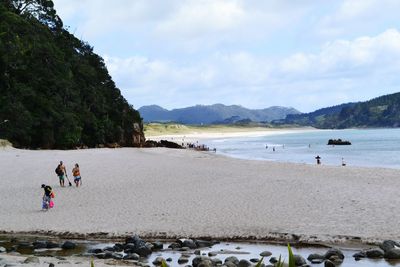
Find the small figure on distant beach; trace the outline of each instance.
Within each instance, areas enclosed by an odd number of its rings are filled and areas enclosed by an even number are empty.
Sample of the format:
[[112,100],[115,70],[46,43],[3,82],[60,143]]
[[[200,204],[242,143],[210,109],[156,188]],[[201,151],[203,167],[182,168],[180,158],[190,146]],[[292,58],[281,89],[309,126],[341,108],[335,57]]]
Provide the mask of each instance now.
[[53,192],[51,187],[47,185],[43,184],[40,187],[44,189],[44,193],[42,199],[42,210],[47,210],[54,207],[54,203],[52,200],[53,197],[54,199],[54,192]]
[[55,170],[56,173],[59,179],[60,186],[63,187],[64,187],[64,176],[65,176],[67,172],[66,173],[66,168],[64,164],[63,165],[63,161],[60,161],[60,162],[56,169]]
[[346,164],[343,157],[342,158],[342,166],[346,166]]
[[273,147],[273,152],[275,152],[275,147]]
[[265,148],[268,149],[268,145],[266,145]]
[[318,154],[315,158],[317,161],[317,165],[320,165],[321,163],[321,158]]
[[311,148],[311,144],[309,144],[308,147]]
[[78,185],[82,185],[81,177],[80,175],[80,171],[78,163],[76,163],[74,169],[73,167],[72,173],[74,177],[74,182],[77,188],[78,187],[80,186]]

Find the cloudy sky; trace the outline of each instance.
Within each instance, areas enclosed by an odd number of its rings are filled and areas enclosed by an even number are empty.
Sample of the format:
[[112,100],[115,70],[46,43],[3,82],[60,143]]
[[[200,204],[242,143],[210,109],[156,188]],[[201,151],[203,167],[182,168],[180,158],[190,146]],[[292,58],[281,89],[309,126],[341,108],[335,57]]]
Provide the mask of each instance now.
[[400,91],[400,1],[394,0],[169,0],[54,0],[56,10],[72,33],[79,38],[89,42],[104,59],[111,75],[122,93],[136,109],[144,105],[156,104],[169,109],[199,104],[237,104],[251,108],[262,108],[274,105],[291,106],[304,112],[345,102],[365,100],[382,95]]

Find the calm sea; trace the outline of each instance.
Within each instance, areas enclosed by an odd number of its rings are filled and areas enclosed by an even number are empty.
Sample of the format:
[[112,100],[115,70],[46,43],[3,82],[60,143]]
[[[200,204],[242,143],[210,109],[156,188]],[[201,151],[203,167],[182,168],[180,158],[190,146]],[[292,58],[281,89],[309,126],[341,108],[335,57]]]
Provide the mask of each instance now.
[[[315,156],[320,155],[322,164],[329,165],[342,165],[342,157],[347,166],[360,166],[377,167],[400,168],[400,128],[395,129],[357,129],[335,130],[327,130],[271,135],[267,136],[230,138],[209,140],[206,143],[209,147],[217,149],[217,153],[233,157],[247,159],[267,160],[271,161],[316,164]],[[346,146],[331,146],[327,145],[328,139],[339,139],[351,141],[352,145]]]

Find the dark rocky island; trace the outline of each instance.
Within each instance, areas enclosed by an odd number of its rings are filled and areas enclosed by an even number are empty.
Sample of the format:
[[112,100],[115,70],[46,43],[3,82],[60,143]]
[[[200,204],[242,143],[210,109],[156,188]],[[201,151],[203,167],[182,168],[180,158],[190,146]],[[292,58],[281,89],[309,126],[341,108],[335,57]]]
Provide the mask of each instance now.
[[327,145],[351,145],[351,142],[349,141],[347,141],[339,139],[329,139]]

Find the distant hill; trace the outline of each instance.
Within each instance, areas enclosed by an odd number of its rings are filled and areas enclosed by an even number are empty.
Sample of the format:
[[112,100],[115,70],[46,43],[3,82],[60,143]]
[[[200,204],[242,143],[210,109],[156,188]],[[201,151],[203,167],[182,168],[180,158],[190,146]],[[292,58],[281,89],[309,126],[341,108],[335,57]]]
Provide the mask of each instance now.
[[169,122],[171,121],[184,124],[229,124],[246,121],[247,122],[269,122],[273,120],[281,119],[285,118],[288,114],[299,114],[300,112],[293,108],[275,106],[263,109],[248,109],[238,105],[232,105],[228,106],[221,104],[216,104],[212,105],[198,105],[190,107],[178,109],[168,110],[156,105],[146,106],[141,107],[138,111],[139,111],[145,122]]
[[283,120],[273,121],[277,124],[295,124],[305,126],[313,126],[319,128],[335,128],[339,129],[355,127],[400,127],[400,93],[395,93],[375,98],[365,102],[349,103],[322,109],[309,113],[294,115],[289,115]]

